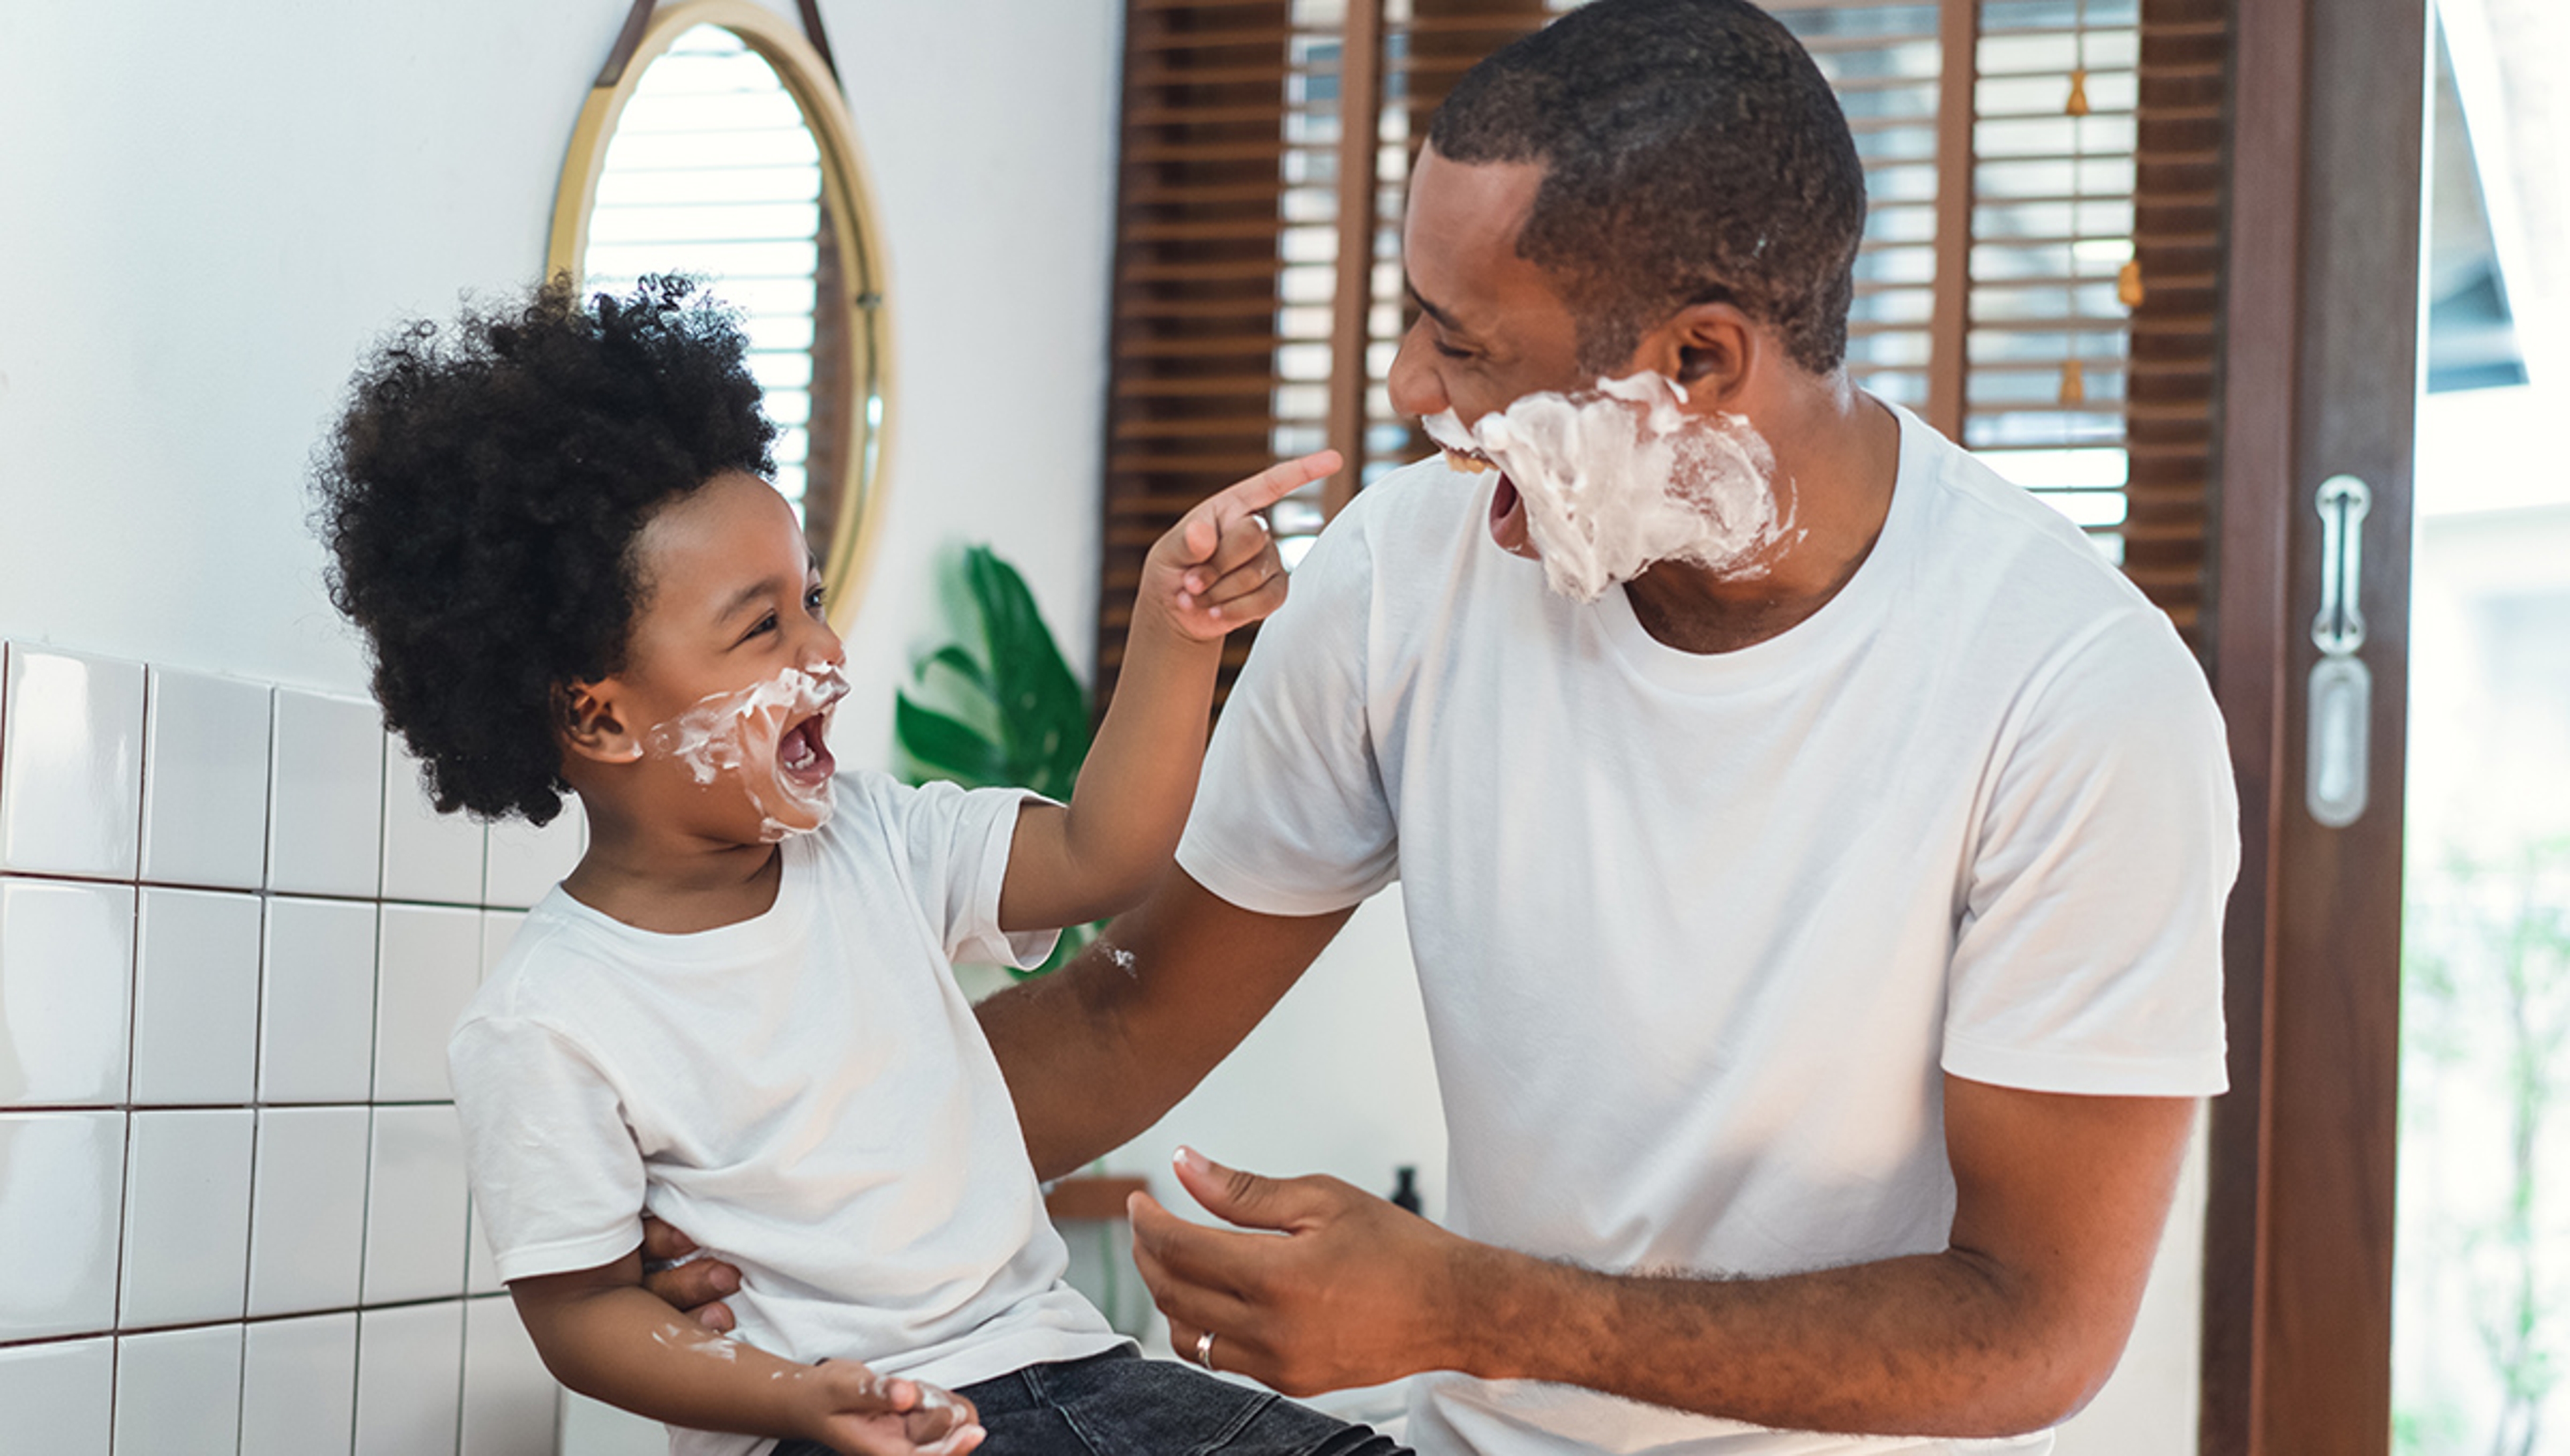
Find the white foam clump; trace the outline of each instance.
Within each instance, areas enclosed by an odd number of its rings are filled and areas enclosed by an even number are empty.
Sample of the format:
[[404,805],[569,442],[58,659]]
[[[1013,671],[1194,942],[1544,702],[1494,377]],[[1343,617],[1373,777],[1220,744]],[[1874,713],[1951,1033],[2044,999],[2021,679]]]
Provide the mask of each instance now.
[[775,771],[778,742],[789,725],[832,708],[851,689],[835,664],[824,661],[808,669],[792,667],[737,691],[706,696],[676,718],[650,729],[648,746],[685,764],[697,785],[709,785],[724,772],[751,769],[757,779],[745,785],[763,810],[762,835],[771,841],[795,831],[779,819],[763,792],[771,787],[817,827],[833,809],[827,782],[811,792]]
[[1620,380],[1599,379],[1594,391],[1531,393],[1466,427],[1452,409],[1421,421],[1428,435],[1450,453],[1499,465],[1523,501],[1529,537],[1553,590],[1585,602],[1661,560],[1687,561],[1726,575],[1744,570],[1791,529],[1791,515],[1773,490],[1774,455],[1744,415],[1688,413],[1684,386],[1648,370]]

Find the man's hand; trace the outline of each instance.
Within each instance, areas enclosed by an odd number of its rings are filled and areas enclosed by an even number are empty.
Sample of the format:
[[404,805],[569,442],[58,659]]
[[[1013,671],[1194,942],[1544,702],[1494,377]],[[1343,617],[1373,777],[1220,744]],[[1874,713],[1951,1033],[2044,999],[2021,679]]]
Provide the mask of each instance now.
[[1175,1166],[1181,1184],[1206,1210],[1242,1228],[1280,1232],[1286,1237],[1203,1228],[1178,1219],[1144,1193],[1128,1200],[1137,1267],[1169,1321],[1176,1352],[1192,1360],[1206,1331],[1215,1336],[1207,1350],[1213,1368],[1243,1373],[1292,1396],[1379,1383],[1421,1370],[1447,1367],[1440,1341],[1457,1304],[1458,1274],[1482,1249],[1394,1206],[1328,1176],[1275,1180],[1216,1166],[1190,1149],[1180,1149]]
[[1232,630],[1270,615],[1286,599],[1286,575],[1279,553],[1261,513],[1295,490],[1340,468],[1338,453],[1325,451],[1275,465],[1199,503],[1153,546],[1145,560],[1136,606],[1160,608],[1181,635],[1199,641],[1220,639]]
[[1382,1381],[1421,1369],[1455,1369],[1484,1378],[1553,1380],[1644,1402],[1778,1428],[1971,1438],[2013,1436],[2057,1424],[2078,1411],[2112,1370],[2128,1335],[2158,1247],[2196,1110],[2193,1099],[2036,1093],[1945,1077],[1946,1147],[1956,1189],[1946,1248],[1806,1272],[1747,1276],[1595,1272],[1458,1238],[1325,1177],[1267,1181],[1180,1156],[1180,1182],[1214,1214],[1265,1234],[1190,1227],[1140,1195],[1131,1202],[1137,1265],[1171,1323],[1175,1349],[1190,1357],[1210,1330],[1212,1363],[1297,1394]]
[[735,1327],[734,1315],[720,1300],[739,1289],[740,1277],[737,1268],[712,1257],[695,1258],[702,1252],[686,1234],[647,1214],[643,1216],[643,1288],[709,1329],[726,1332]]
[[907,1379],[882,1376],[860,1363],[828,1361],[793,1375],[793,1403],[803,1416],[798,1423],[803,1436],[846,1456],[962,1456],[980,1446],[986,1434],[970,1401],[931,1385]]

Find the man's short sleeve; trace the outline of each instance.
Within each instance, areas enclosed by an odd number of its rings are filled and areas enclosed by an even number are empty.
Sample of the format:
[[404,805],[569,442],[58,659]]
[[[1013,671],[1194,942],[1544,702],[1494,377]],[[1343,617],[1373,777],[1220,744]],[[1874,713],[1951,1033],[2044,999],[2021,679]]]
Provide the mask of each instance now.
[[1177,854],[1178,865],[1208,891],[1245,910],[1275,915],[1315,915],[1353,906],[1397,879],[1397,827],[1369,733],[1369,680],[1376,651],[1371,548],[1364,530],[1370,500],[1361,496],[1322,537],[1294,573],[1288,603],[1264,624],[1212,737],[1194,810]]
[[627,1122],[619,1093],[588,1057],[554,1031],[527,1019],[477,1017],[458,1027],[448,1047],[475,1208],[503,1280],[593,1269],[616,1261],[640,1246],[645,1187],[643,1162]]
[[2000,751],[1964,890],[1964,906],[1950,966],[1942,1067],[1957,1077],[2030,1090],[2103,1095],[2200,1096],[2226,1086],[2221,998],[2221,929],[2225,904],[2238,868],[2237,807],[2222,726],[2200,670],[2158,613],[2137,609],[2107,621],[2032,693]]
[[1052,929],[1010,935],[999,924],[999,906],[1021,808],[1043,796],[1015,788],[968,789],[943,781],[912,788],[881,776],[869,776],[880,814],[947,955],[952,960],[1033,968],[1050,955],[1060,932]]

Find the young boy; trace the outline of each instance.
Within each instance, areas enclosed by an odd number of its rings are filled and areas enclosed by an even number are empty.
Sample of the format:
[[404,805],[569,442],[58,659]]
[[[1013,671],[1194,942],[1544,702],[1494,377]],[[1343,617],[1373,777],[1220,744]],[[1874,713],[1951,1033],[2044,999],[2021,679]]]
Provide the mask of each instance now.
[[[369,362],[318,473],[335,603],[367,633],[386,721],[408,739],[442,810],[550,821],[570,790],[587,809],[591,844],[576,870],[535,910],[455,1030],[449,1054],[481,1224],[538,1350],[566,1386],[669,1423],[675,1452],[706,1453],[1013,1452],[1384,1456],[1384,1437],[1168,1362],[1145,1361],[1061,1279],[1067,1253],[1046,1217],[1006,1086],[949,969],[959,954],[1036,964],[1058,928],[1129,907],[1167,863],[1193,795],[1221,638],[1284,599],[1282,565],[1255,512],[1338,465],[1328,454],[1278,466],[1201,504],[1149,552],[1116,695],[1069,807],[1012,791],[911,790],[873,772],[835,773],[825,738],[843,658],[795,516],[769,484],[771,436],[736,328],[680,281],[648,278],[635,294],[582,301],[559,282],[518,308],[470,316],[451,340],[416,323]],[[641,1288],[640,1210],[647,1206],[741,1269],[735,1340],[701,1329]]]

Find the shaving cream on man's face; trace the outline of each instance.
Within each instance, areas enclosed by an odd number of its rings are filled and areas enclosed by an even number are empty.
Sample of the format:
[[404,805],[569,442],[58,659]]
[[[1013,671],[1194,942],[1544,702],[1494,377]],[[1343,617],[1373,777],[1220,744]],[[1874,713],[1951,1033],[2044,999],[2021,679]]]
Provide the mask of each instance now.
[[1657,560],[1685,561],[1727,575],[1747,569],[1791,530],[1791,513],[1773,490],[1773,451],[1743,415],[1690,415],[1682,385],[1646,371],[1620,380],[1600,379],[1592,391],[1531,393],[1466,427],[1452,409],[1421,421],[1425,430],[1462,469],[1499,468],[1501,494],[1513,491],[1524,507],[1526,534],[1553,590],[1582,601],[1593,600],[1609,585],[1632,579]]

